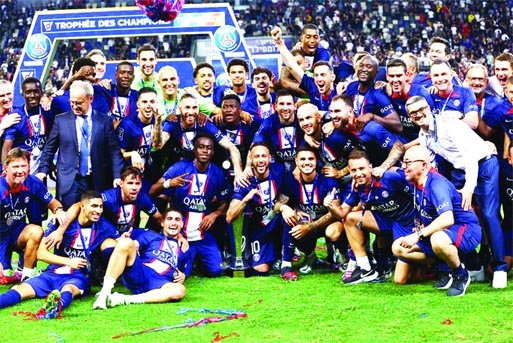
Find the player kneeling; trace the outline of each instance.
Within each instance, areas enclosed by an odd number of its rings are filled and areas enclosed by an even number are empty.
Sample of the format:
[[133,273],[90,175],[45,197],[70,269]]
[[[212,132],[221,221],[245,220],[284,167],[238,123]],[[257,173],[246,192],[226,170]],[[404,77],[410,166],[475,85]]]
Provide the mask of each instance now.
[[[190,272],[192,267],[189,254],[181,250],[177,237],[183,227],[183,218],[181,213],[175,210],[169,209],[165,213],[162,225],[163,229],[161,234],[146,230],[138,229],[133,230],[130,238],[121,238],[114,249],[108,264],[101,291],[93,305],[93,309],[104,309],[121,305],[149,303],[161,303],[173,301],[179,301],[185,296],[186,290],[183,283]],[[123,284],[134,294],[128,295],[115,292],[111,293],[117,278],[122,275]]]

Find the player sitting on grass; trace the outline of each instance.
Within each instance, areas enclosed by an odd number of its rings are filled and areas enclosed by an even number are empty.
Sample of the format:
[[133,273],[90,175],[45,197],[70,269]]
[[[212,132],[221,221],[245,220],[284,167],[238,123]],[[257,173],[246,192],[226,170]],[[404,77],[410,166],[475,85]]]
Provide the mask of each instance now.
[[[90,270],[90,263],[89,258],[94,250],[103,248],[109,240],[119,236],[114,226],[107,221],[100,217],[103,210],[103,202],[101,196],[98,192],[88,190],[81,195],[81,209],[78,219],[74,220],[64,234],[62,241],[52,254],[47,244],[40,244],[37,254],[38,259],[49,264],[48,268],[40,275],[15,286],[10,290],[0,296],[0,308],[12,306],[26,299],[47,297],[45,305],[36,314],[37,319],[51,319],[59,316],[60,312],[71,304],[73,298],[88,293],[90,289],[90,284],[88,274]],[[56,229],[57,225],[52,223],[45,234],[47,236]]]
[[[176,210],[170,209],[165,213],[162,225],[163,230],[161,235],[149,230],[135,229],[129,238],[124,237],[119,240],[111,256],[104,279],[102,289],[93,305],[93,309],[104,309],[121,305],[149,303],[161,303],[173,301],[180,301],[185,295],[186,290],[182,283],[190,273],[192,266],[189,253],[185,253],[181,250],[177,238],[184,224],[182,214]],[[134,295],[127,295],[115,292],[111,293],[117,279],[121,275],[124,284]]]

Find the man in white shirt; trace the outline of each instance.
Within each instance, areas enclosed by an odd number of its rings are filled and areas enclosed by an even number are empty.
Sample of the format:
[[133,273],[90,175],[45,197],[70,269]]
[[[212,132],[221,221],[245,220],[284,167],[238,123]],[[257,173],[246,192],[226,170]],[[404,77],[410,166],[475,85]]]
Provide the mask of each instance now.
[[497,158],[492,152],[488,144],[482,139],[465,123],[461,120],[453,119],[442,114],[434,116],[424,96],[413,96],[406,103],[406,107],[412,122],[420,127],[419,138],[420,144],[428,148],[435,157],[435,164],[440,157],[449,162],[455,168],[451,173],[451,180],[462,195],[462,207],[466,210],[471,209],[472,199],[481,208],[484,226],[490,240],[494,257],[494,273],[492,285],[495,288],[505,288],[507,284],[507,264],[504,258],[504,241],[499,214],[499,166]]

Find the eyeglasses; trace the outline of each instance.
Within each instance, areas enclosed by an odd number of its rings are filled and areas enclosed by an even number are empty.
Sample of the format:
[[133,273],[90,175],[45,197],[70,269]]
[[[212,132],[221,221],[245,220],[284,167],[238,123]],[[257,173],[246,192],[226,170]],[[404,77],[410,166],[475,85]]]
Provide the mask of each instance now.
[[411,117],[417,115],[417,114],[425,111],[429,106],[427,105],[423,107],[422,107],[417,110],[413,111],[409,111],[409,116]]
[[408,168],[412,163],[417,162],[426,162],[423,160],[415,160],[411,161],[403,161],[401,165],[402,165],[402,168]]
[[483,77],[468,77],[467,79],[471,82],[484,82],[485,80],[485,78]]

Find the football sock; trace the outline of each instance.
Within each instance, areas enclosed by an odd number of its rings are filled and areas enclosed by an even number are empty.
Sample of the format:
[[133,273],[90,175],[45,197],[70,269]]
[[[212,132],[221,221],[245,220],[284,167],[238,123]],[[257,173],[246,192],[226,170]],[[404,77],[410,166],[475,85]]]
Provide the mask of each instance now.
[[289,261],[282,261],[281,266],[281,268],[290,267],[292,267],[292,263]]
[[283,260],[289,261],[292,261],[292,259],[294,255],[295,246],[294,244],[292,235],[288,232],[289,230],[288,229],[284,231],[282,239],[283,255],[282,254]]
[[334,242],[333,243],[336,249],[338,249],[341,254],[346,251],[347,251],[348,247],[348,244],[346,240],[341,238],[340,239]]
[[465,275],[466,273],[466,271],[463,265],[463,264],[460,263],[460,264],[457,268],[453,269],[453,274],[456,275]]
[[73,297],[71,291],[65,291],[61,292],[61,299],[62,309],[66,308],[71,304]]
[[306,259],[311,258],[313,258],[315,255],[316,257],[316,255],[315,251],[311,251],[310,253],[305,253],[305,255]]
[[144,304],[144,301],[143,294],[137,294],[135,295],[126,295],[125,298],[125,304]]
[[371,268],[369,260],[367,256],[363,256],[359,257],[356,257],[356,261],[358,266],[360,266],[361,269],[369,271]]
[[386,270],[388,266],[388,259],[387,250],[388,249],[379,247],[376,251],[377,251],[376,260],[377,264],[382,270]]
[[22,274],[22,280],[26,278],[28,278],[32,277],[32,276],[34,269],[32,268],[23,267]]
[[103,293],[110,294],[115,284],[116,281],[117,280],[109,276],[105,276],[103,281],[103,285],[101,291]]
[[7,307],[12,306],[21,302],[21,294],[16,291],[11,289],[5,293],[0,295],[0,308],[3,308]]
[[460,260],[464,263],[466,268],[469,270],[478,270],[481,268],[482,264],[480,260],[480,258],[477,252],[475,251],[468,252],[470,253],[460,255]]
[[356,260],[356,258],[352,249],[350,248],[348,248],[347,253],[348,258],[354,261]]

